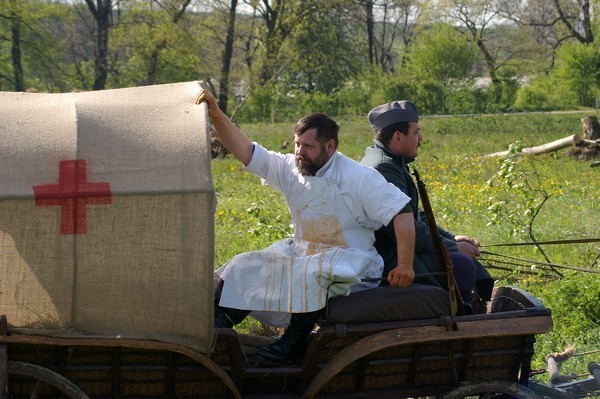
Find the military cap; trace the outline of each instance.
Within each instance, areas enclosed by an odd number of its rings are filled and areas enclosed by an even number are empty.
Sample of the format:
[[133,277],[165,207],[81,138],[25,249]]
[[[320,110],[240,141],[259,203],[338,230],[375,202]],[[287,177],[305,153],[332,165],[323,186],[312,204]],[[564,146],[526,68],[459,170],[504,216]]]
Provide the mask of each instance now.
[[418,122],[418,114],[417,107],[412,102],[405,100],[394,101],[376,107],[369,112],[367,116],[374,132],[377,132],[390,125],[401,122]]

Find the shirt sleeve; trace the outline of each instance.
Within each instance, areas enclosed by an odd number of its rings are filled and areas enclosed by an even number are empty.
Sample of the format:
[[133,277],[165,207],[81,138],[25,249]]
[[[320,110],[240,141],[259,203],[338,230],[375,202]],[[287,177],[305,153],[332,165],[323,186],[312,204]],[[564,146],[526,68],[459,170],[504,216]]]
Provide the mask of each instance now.
[[285,192],[285,185],[289,183],[289,175],[293,166],[293,158],[291,161],[289,155],[284,155],[273,151],[269,151],[259,144],[254,142],[254,150],[249,163],[245,166],[245,170],[261,178],[263,184],[270,185],[276,189]]
[[381,224],[377,227],[387,226],[398,213],[410,202],[410,198],[394,185],[387,182],[383,176],[374,169],[370,168],[364,176],[360,185],[359,184],[362,199],[367,216],[371,219]]

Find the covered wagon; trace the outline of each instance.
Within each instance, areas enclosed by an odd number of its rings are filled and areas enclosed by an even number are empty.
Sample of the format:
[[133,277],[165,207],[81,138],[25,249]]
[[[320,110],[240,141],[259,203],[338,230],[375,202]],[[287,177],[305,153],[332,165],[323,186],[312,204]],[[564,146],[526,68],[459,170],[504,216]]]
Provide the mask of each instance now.
[[[301,362],[280,367],[264,366],[253,363],[253,346],[271,343],[271,337],[249,337],[230,329],[213,329],[214,220],[215,196],[212,179],[209,128],[205,106],[193,104],[200,82],[182,83],[84,93],[56,94],[0,93],[0,393],[12,397],[126,398],[325,397],[406,397],[444,395],[460,398],[458,388],[469,384],[474,391],[529,395],[527,382],[535,335],[551,329],[550,311],[527,293],[510,287],[498,287],[486,314],[454,315],[444,288],[415,284],[406,291],[384,287],[330,300]],[[389,304],[376,313],[372,304]]]

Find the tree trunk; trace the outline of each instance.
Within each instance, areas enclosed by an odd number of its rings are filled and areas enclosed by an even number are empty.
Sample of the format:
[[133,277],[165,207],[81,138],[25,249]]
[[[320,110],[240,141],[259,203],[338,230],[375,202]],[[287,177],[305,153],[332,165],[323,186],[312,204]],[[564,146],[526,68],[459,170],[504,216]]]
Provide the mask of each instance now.
[[96,90],[101,90],[105,88],[108,71],[108,39],[112,13],[112,0],[97,0],[95,5],[92,0],[85,0],[97,24],[96,44],[95,65],[95,77],[93,89]]
[[597,117],[594,115],[582,118],[583,139],[588,140],[594,141],[600,139],[600,124]]
[[373,67],[374,65],[374,25],[373,6],[373,2],[370,0],[366,0],[364,4],[365,8],[366,16],[366,22],[368,45],[368,57],[370,66]]
[[582,31],[570,21],[572,17],[564,12],[559,0],[554,0],[554,5],[560,19],[566,27],[572,37],[575,37],[580,43],[585,44],[593,43],[594,38],[591,21],[590,10],[590,4],[589,0],[578,0],[579,11],[580,11],[579,15],[581,18],[581,25]]
[[223,59],[219,87],[219,108],[225,112],[227,111],[229,80],[230,67],[233,54],[233,47],[235,31],[237,0],[231,0],[229,15],[227,34],[223,55]]
[[158,70],[158,62],[159,56],[162,50],[166,47],[167,43],[166,39],[163,39],[162,42],[155,47],[150,57],[148,70],[145,82],[146,84],[151,85],[155,83],[157,68]]
[[22,66],[21,43],[20,35],[21,31],[21,17],[16,9],[18,0],[11,0],[11,13],[10,17],[11,25],[11,50],[12,60],[15,91],[20,92],[25,91],[23,67]]

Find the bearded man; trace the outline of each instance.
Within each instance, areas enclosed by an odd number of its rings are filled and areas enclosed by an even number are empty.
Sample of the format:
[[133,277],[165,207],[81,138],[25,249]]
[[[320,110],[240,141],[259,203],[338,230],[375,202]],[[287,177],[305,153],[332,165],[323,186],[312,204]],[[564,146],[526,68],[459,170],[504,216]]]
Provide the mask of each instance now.
[[219,108],[213,96],[203,88],[196,98],[196,105],[206,101],[209,115],[223,145],[254,174],[283,194],[288,204],[294,229],[294,237],[277,242],[263,250],[238,254],[217,270],[216,274],[222,281],[216,294],[214,325],[221,328],[230,328],[239,323],[251,312],[253,317],[274,325],[288,325],[280,340],[257,351],[257,359],[263,364],[279,364],[299,361],[305,349],[308,338],[329,298],[364,289],[374,288],[379,282],[362,283],[362,279],[373,279],[382,276],[383,261],[374,247],[374,232],[383,226],[393,225],[397,239],[397,266],[386,277],[391,287],[410,287],[415,277],[413,267],[414,245],[414,225],[408,197],[396,187],[388,183],[377,171],[352,160],[337,151],[339,126],[334,120],[322,113],[313,113],[299,120],[294,132],[295,154],[283,154],[271,151],[250,140]]

